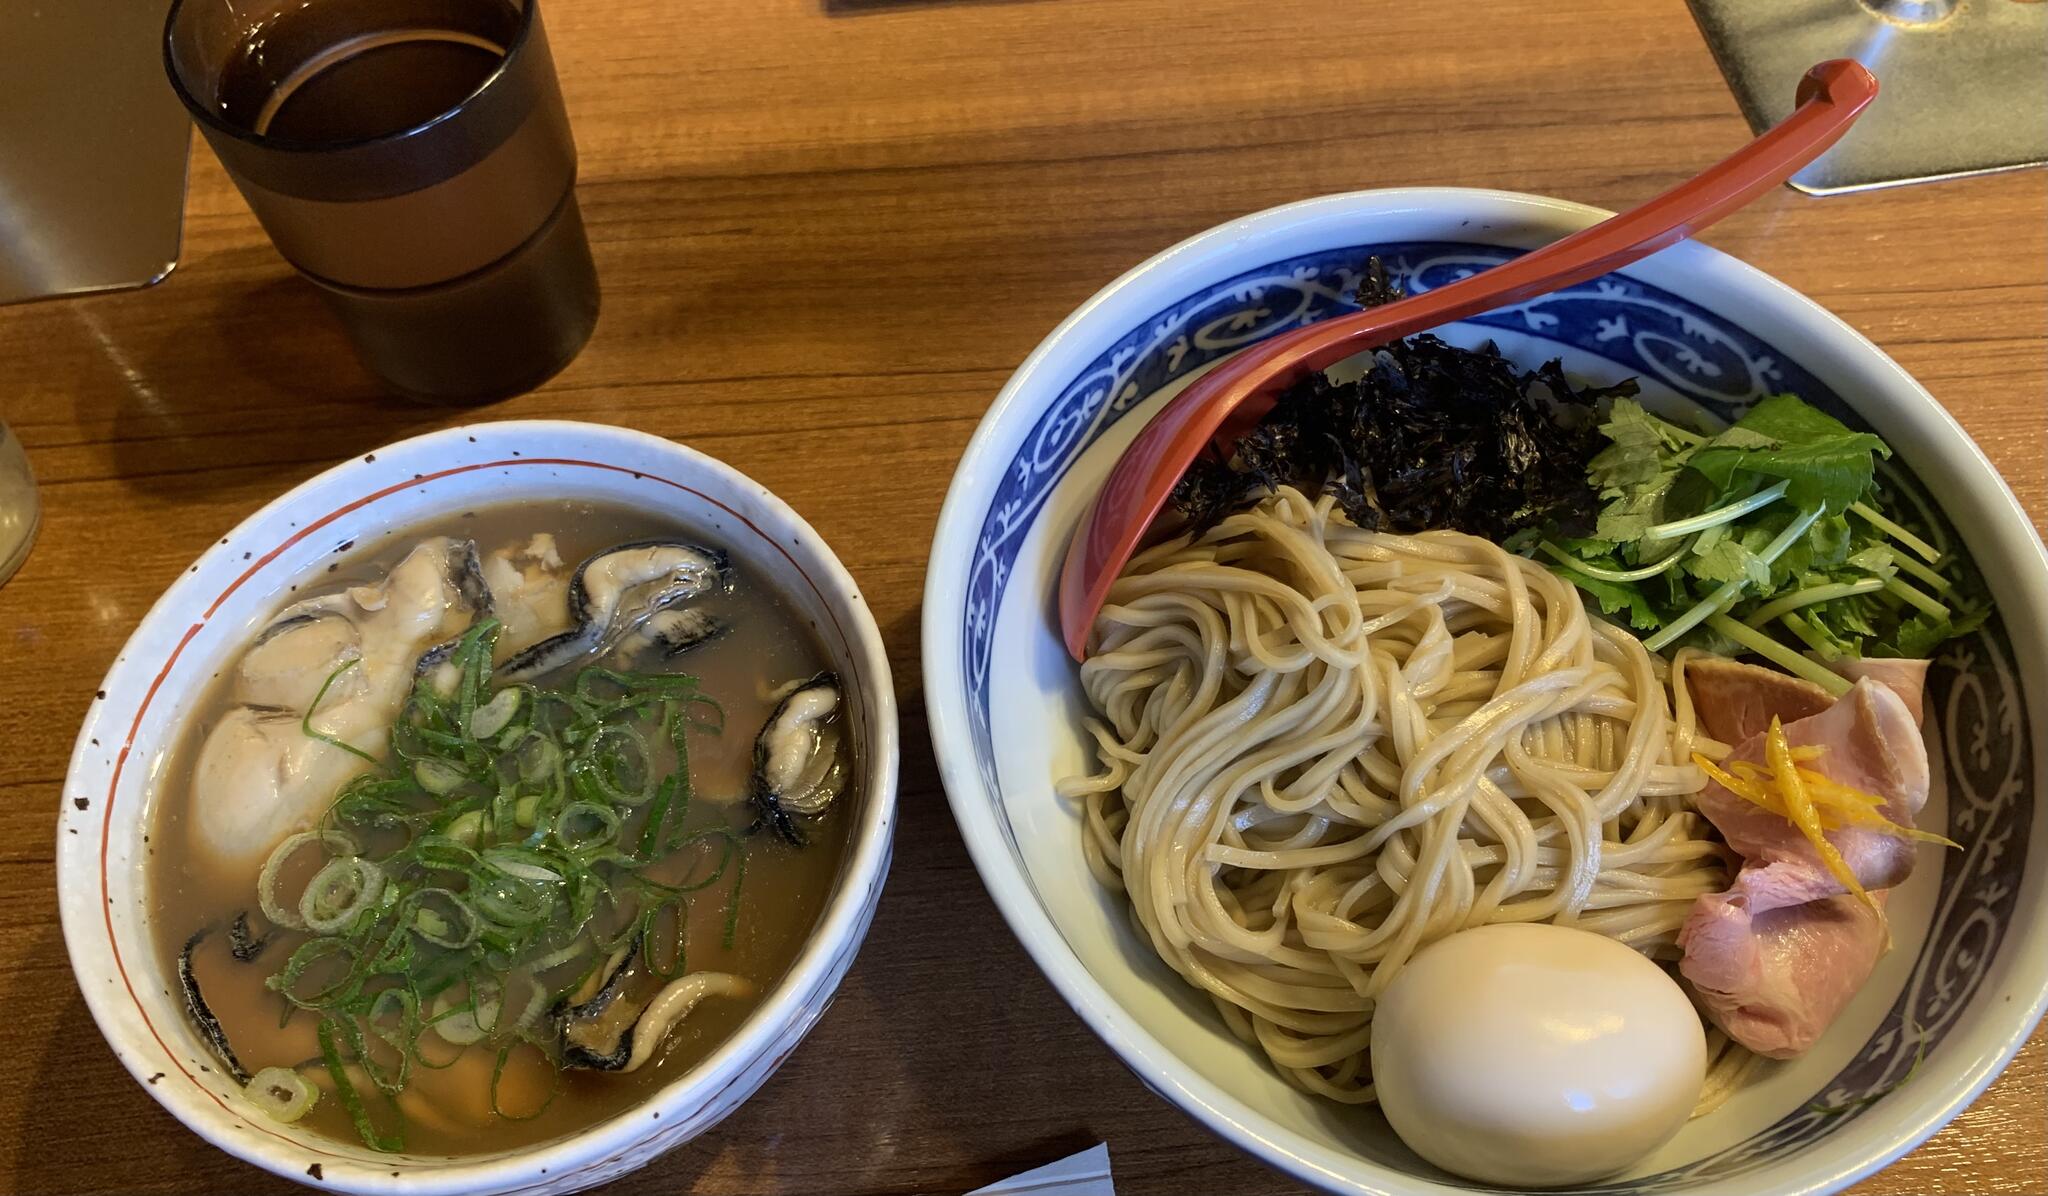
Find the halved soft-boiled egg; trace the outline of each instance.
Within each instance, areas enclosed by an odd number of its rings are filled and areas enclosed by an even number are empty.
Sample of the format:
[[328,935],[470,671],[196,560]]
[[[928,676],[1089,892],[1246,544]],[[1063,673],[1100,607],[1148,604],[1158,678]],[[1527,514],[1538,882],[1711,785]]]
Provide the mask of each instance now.
[[1683,990],[1662,968],[1627,946],[1593,933],[1546,924],[1496,924],[1456,933],[1421,950],[1392,981],[1373,1013],[1371,1061],[1379,1103],[1392,1127],[1413,1151],[1445,1170],[1482,1181],[1517,1186],[1551,1186],[1585,1181],[1619,1172],[1665,1143],[1685,1124],[1704,1087],[1707,1059],[1703,1024]]

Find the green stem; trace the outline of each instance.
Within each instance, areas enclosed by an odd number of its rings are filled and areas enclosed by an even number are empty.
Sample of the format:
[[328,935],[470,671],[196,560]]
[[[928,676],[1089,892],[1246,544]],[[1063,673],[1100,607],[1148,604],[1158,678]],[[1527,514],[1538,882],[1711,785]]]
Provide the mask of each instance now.
[[1930,544],[1882,514],[1867,504],[1859,501],[1850,504],[1848,509],[1858,515],[1891,538],[1918,554],[1930,564],[1939,564],[1943,555]]
[[1932,589],[1938,594],[1945,596],[1953,590],[1953,584],[1950,580],[1913,557],[1905,555],[1895,555],[1892,562],[1896,567]]
[[1638,540],[1639,544],[1656,542],[1703,531],[1732,521],[1771,504],[1784,496],[1789,486],[1789,481],[1781,481],[1766,489],[1734,503],[1688,518],[1652,526]]
[[1848,680],[1758,631],[1722,614],[1717,613],[1707,616],[1705,622],[1709,628],[1731,639],[1789,672],[1818,684],[1835,697],[1840,697],[1852,687]]
[[1773,600],[1758,608],[1744,620],[1751,627],[1760,628],[1788,613],[1810,605],[1877,591],[1884,588],[1885,582],[1883,578],[1872,577],[1844,583],[1830,583],[1803,588]]
[[[1706,598],[1688,610],[1643,643],[1651,652],[1659,652],[1686,634],[1708,617],[1723,611],[1738,599],[1745,584],[1745,577],[1738,576],[1721,585]],[[1822,508],[1817,507],[1799,513],[1759,555],[1765,565],[1771,564],[1809,531],[1822,512]]]
[[1937,600],[1926,595],[1894,577],[1884,580],[1884,590],[1894,595],[1923,612],[1936,618],[1946,620],[1952,613],[1947,606]]
[[1668,555],[1650,564],[1627,570],[1614,570],[1588,563],[1551,541],[1545,540],[1538,545],[1540,549],[1567,567],[1597,580],[1620,583],[1639,581],[1662,574],[1678,562],[1685,554],[1688,545],[1682,543]]
[[1831,662],[1840,658],[1842,653],[1817,632],[1813,630],[1807,622],[1795,613],[1787,612],[1780,617],[1780,622],[1804,642],[1826,662]]

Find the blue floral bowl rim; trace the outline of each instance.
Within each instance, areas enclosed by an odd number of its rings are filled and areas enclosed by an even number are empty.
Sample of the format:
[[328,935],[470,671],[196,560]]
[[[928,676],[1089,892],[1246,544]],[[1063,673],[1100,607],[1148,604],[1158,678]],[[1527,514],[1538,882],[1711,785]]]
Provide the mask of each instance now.
[[[976,757],[962,658],[964,576],[992,494],[1030,434],[1032,418],[1064,391],[1067,369],[1090,360],[1091,333],[1132,325],[1236,274],[1300,255],[1300,250],[1234,258],[1199,281],[1176,276],[1201,271],[1205,260],[1284,236],[1297,225],[1352,221],[1321,248],[1382,240],[1370,221],[1415,213],[1468,220],[1431,238],[1517,246],[1493,232],[1495,225],[1538,227],[1556,237],[1606,218],[1611,212],[1570,201],[1491,189],[1419,187],[1336,193],[1265,209],[1198,233],[1149,258],[1091,296],[1037,346],[1002,388],[961,456],[935,532],[925,589],[922,648],[928,719],[947,797],[984,884],[1017,937],[1069,1006],[1146,1084],[1227,1141],[1305,1182],[1333,1190],[1395,1196],[1471,1191],[1346,1153],[1329,1167],[1312,1155],[1341,1153],[1268,1117],[1191,1069],[1102,990],[1040,905],[993,814],[998,799],[987,791]],[[1993,486],[1977,494],[1988,506],[1967,537],[1975,554],[2003,553],[2025,598],[2011,638],[2019,644],[2040,643],[2048,626],[2048,554],[2010,487],[1945,408],[1873,343],[1817,303],[1754,267],[1697,241],[1662,250],[1658,263],[1722,272],[1725,283],[1788,311],[1807,335],[1885,382],[1858,406],[1900,402],[1962,473]],[[1973,1027],[1974,1052],[1948,1051],[1917,1079],[1906,1115],[1890,1120],[1863,1117],[1810,1150],[1741,1176],[1742,1189],[1805,1195],[1839,1190],[1896,1160],[1939,1130],[1989,1085],[2048,1011],[2048,943],[2015,934],[2004,945],[2029,1001],[1998,1022],[2002,1032]],[[2041,690],[2019,679],[2037,719],[2044,717]],[[2040,803],[2027,833],[2040,840],[2048,803]],[[2015,916],[2048,912],[2040,894]],[[1654,285],[1682,297],[1686,290],[1662,279]]]

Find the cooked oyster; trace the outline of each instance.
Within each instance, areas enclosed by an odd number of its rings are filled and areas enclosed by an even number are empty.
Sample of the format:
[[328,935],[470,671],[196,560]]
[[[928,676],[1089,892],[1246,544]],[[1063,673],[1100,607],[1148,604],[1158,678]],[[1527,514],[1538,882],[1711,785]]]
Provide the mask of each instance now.
[[582,1003],[564,1007],[559,1016],[564,1066],[631,1073],[647,1063],[671,1030],[706,996],[747,997],[755,992],[752,983],[742,977],[727,973],[695,971],[668,983],[643,1005],[628,994],[642,974],[637,947],[609,960],[609,974],[594,994],[586,996]]
[[496,648],[500,662],[574,625],[569,612],[570,573],[560,556],[554,535],[538,532],[520,546],[497,549],[484,560],[481,571],[493,599],[493,614],[502,622]]
[[842,702],[838,678],[828,671],[789,687],[756,739],[752,797],[764,819],[789,841],[800,846],[805,839],[795,819],[819,816],[845,788],[846,766],[840,710]]
[[515,654],[498,669],[500,681],[531,682],[576,662],[605,656],[629,636],[641,633],[650,619],[725,585],[730,571],[724,552],[676,542],[652,541],[623,545],[594,555],[579,565],[568,587],[568,608],[577,625]]
[[196,761],[191,837],[201,859],[215,862],[229,875],[252,874],[283,837],[316,821],[340,785],[384,752],[390,729],[424,657],[463,631],[488,605],[471,542],[435,536],[418,544],[382,581],[306,599],[282,611],[237,664],[233,680],[233,706],[207,736]]
[[678,607],[654,612],[636,634],[638,641],[656,650],[665,658],[673,658],[697,647],[722,634],[728,629],[726,624],[710,612],[698,607]]

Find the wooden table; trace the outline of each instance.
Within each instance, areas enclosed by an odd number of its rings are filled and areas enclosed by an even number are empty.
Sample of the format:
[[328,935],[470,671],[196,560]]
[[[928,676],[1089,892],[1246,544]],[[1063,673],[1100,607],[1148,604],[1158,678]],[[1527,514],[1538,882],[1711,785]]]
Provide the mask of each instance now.
[[[1069,1012],[1016,945],[973,872],[943,799],[921,715],[918,616],[926,550],[952,464],[1003,378],[1063,315],[1134,261],[1232,215],[1323,192],[1410,183],[1515,188],[1622,208],[1689,174],[1749,135],[1684,7],[1673,0],[1498,0],[1486,5],[1174,0],[865,3],[855,0],[547,0],[547,19],[583,156],[581,197],[604,284],[604,317],[581,359],[541,391],[477,413],[421,408],[379,396],[312,293],[289,274],[206,149],[195,150],[184,264],[154,291],[0,310],[0,409],[30,450],[47,508],[39,548],[0,601],[0,972],[10,996],[0,1070],[0,1187],[14,1191],[286,1190],[189,1135],[118,1068],[86,1013],[68,967],[53,903],[52,828],[70,743],[102,671],[158,593],[210,542],[270,497],[348,455],[464,418],[546,416],[622,423],[693,444],[752,474],[804,512],[850,564],[882,619],[905,708],[902,813],[894,872],[868,942],[827,1017],[760,1095],[722,1127],[612,1190],[623,1192],[958,1192],[1107,1138],[1121,1192],[1284,1192],[1294,1185],[1232,1151],[1140,1086]],[[2042,523],[2048,378],[2048,174],[2029,172],[1818,201],[1782,190],[1716,228],[1708,239],[1821,301],[1896,357],[1960,418]],[[1858,1193],[2048,1192],[2048,1036],[2039,1033],[1994,1087],[1936,1138]]]

